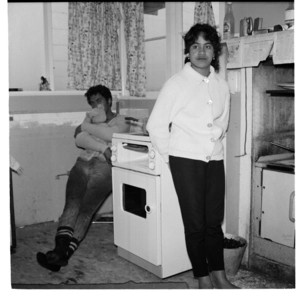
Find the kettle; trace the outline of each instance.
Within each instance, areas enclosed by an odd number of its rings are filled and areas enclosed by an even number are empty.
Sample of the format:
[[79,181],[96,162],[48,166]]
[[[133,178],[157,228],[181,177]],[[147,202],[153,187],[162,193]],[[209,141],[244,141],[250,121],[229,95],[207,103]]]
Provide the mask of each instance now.
[[253,27],[253,19],[250,17],[246,17],[240,21],[240,37],[245,36],[252,35]]

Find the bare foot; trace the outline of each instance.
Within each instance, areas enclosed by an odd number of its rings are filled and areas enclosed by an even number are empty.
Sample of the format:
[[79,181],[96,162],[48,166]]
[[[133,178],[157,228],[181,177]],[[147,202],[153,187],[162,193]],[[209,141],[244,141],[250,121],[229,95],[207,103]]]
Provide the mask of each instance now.
[[209,276],[205,276],[203,277],[199,277],[198,280],[199,285],[199,289],[213,289],[213,286],[211,280]]
[[240,289],[240,288],[232,284],[227,278],[224,270],[220,270],[222,271],[212,271],[210,274],[212,284],[214,288],[219,289]]

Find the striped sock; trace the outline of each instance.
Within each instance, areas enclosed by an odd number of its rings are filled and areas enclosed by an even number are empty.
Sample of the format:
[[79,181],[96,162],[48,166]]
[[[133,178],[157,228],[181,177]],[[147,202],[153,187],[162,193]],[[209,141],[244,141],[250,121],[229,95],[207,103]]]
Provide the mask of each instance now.
[[74,230],[73,229],[73,228],[66,226],[62,226],[58,228],[56,233],[56,237],[67,237],[72,238]]
[[58,228],[56,233],[55,240],[56,245],[54,251],[60,254],[64,254],[65,255],[67,254],[69,245],[73,235],[73,230],[71,227],[65,226],[63,226]]
[[68,250],[68,257],[69,259],[78,248],[79,244],[79,243],[77,239],[73,237],[70,242]]

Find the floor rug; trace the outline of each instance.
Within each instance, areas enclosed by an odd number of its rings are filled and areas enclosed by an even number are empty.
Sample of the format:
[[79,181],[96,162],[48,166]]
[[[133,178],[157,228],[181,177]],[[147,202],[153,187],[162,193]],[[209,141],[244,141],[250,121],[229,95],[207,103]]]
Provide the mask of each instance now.
[[84,290],[91,289],[189,289],[187,283],[183,282],[160,282],[148,283],[142,282],[144,283],[138,283],[131,281],[125,283],[107,284],[35,284],[12,284],[12,289],[43,289],[41,290],[48,289],[86,289]]

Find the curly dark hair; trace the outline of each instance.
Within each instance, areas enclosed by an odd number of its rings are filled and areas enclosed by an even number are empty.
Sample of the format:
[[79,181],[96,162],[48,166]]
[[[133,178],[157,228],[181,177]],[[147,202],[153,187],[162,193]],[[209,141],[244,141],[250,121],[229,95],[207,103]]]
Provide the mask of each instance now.
[[87,92],[84,95],[87,99],[89,105],[91,105],[90,100],[91,96],[98,94],[102,95],[106,100],[108,102],[109,99],[112,99],[112,95],[110,89],[106,87],[100,84],[89,88]]
[[215,69],[218,73],[220,67],[219,62],[219,57],[221,53],[221,38],[219,34],[216,30],[215,28],[210,25],[206,24],[202,24],[196,23],[198,24],[193,25],[183,38],[184,40],[185,45],[184,54],[188,54],[189,52],[190,47],[195,43],[201,33],[204,39],[210,41],[214,49],[214,53],[215,59],[212,60],[211,64]]

